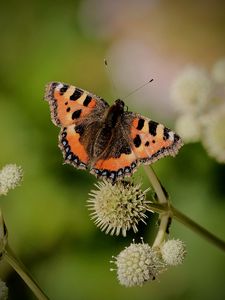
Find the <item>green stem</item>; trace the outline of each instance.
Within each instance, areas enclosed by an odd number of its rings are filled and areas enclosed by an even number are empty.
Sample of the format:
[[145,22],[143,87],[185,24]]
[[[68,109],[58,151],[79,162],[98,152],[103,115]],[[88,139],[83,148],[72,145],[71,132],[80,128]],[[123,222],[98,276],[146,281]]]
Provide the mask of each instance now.
[[204,228],[176,209],[172,206],[170,206],[170,210],[172,214],[173,217],[178,221],[188,227],[195,232],[199,234],[207,240],[219,248],[223,251],[225,251],[225,242]]
[[168,211],[168,205],[156,203],[154,203],[149,200],[148,205],[148,210],[153,212],[160,213],[158,214],[163,213],[167,213]]
[[163,190],[159,180],[152,168],[149,166],[144,166],[145,171],[150,181],[152,186],[156,193],[158,198],[158,201],[161,203],[168,203],[168,200]]
[[219,248],[223,251],[225,251],[225,242],[211,233],[207,230],[185,215],[172,206],[168,200],[162,187],[159,180],[151,167],[145,167],[145,170],[154,189],[157,195],[160,204],[154,203],[149,204],[149,209],[154,211],[160,213],[160,227],[154,243],[153,242],[153,247],[156,243],[156,246],[160,245],[161,241],[163,241],[164,236],[169,222],[169,217],[174,217],[178,221],[188,227],[196,233],[197,233],[210,242]]
[[165,239],[165,237],[167,229],[169,222],[169,214],[161,214],[160,217],[160,223],[158,231],[152,246],[154,248],[160,247]]
[[6,260],[14,269],[17,272],[27,285],[32,291],[37,298],[37,299],[42,300],[47,300],[49,299],[34,280],[28,272],[23,264],[23,263],[18,260],[13,252],[9,246],[10,245],[7,245],[4,251],[3,255]]
[[[165,204],[169,205],[168,200],[163,190],[159,180],[151,167],[144,166],[147,175],[156,193],[158,200],[159,204]],[[165,238],[165,237],[170,219],[170,215],[167,209],[165,212],[159,214],[160,223],[159,228],[152,247],[157,248],[155,247],[160,247]]]

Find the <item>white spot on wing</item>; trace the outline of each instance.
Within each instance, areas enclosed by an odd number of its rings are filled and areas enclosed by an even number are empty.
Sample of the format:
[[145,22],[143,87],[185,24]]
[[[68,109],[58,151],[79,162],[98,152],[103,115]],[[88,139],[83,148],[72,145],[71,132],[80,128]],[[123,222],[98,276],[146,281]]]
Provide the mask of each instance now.
[[63,84],[61,83],[59,83],[56,88],[56,90],[60,90],[63,86]]
[[174,134],[171,130],[169,133],[169,140],[173,141],[174,139]]

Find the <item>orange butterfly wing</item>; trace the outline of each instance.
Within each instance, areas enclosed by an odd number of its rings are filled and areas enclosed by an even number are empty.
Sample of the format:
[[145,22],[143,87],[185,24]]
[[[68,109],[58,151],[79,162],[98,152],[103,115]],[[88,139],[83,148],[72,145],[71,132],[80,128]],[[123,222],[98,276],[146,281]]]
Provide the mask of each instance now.
[[84,129],[83,123],[91,122],[86,120],[92,120],[92,115],[100,113],[105,110],[108,105],[104,100],[82,89],[66,84],[59,82],[51,82],[46,86],[45,99],[50,103],[51,116],[52,122],[56,125],[63,128],[62,129],[59,136],[59,146],[62,151],[66,163],[69,163],[78,168],[86,169],[89,162],[89,156],[86,147],[80,142],[81,133]]
[[131,131],[132,148],[138,160],[143,163],[149,164],[154,162],[162,157],[170,155],[175,156],[178,152],[178,150],[182,147],[183,143],[180,137],[174,132],[168,128],[163,125],[145,117],[141,116],[137,114],[134,114],[134,118],[132,122]]
[[45,98],[49,103],[50,105],[52,122],[56,125],[61,127],[62,126],[66,126],[79,123],[81,119],[87,117],[99,103],[104,103],[104,106],[108,104],[98,97],[83,90],[74,86],[58,82],[51,82],[46,87]]

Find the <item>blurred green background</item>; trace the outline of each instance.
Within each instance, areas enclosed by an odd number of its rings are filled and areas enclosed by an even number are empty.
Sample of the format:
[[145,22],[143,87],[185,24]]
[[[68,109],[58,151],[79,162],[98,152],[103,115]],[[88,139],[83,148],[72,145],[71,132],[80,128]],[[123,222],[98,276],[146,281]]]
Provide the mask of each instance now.
[[[86,204],[89,192],[97,180],[86,172],[77,170],[68,165],[63,165],[62,155],[57,146],[58,129],[51,123],[48,104],[43,99],[45,84],[51,81],[62,81],[81,87],[103,97],[111,104],[116,97],[122,97],[150,78],[154,78],[155,82],[125,100],[130,110],[139,112],[173,128],[175,114],[169,99],[169,87],[177,72],[190,62],[207,68],[225,53],[225,1],[146,1],[99,1],[95,0],[57,1],[6,1],[1,3],[0,20],[1,31],[0,64],[0,121],[1,143],[0,166],[13,162],[23,167],[25,175],[23,184],[1,199],[1,205],[9,232],[10,245],[22,260],[50,298],[55,300],[136,299],[174,300],[183,299],[225,299],[225,254],[174,220],[171,229],[171,236],[186,241],[188,255],[183,265],[169,270],[161,276],[159,280],[145,285],[141,288],[124,288],[117,283],[116,272],[109,272],[111,256],[119,253],[135,237],[137,242],[142,235],[148,243],[153,239],[156,227],[156,218],[151,218],[147,226],[141,226],[139,235],[129,234],[127,238],[111,237],[99,231],[90,219]],[[154,169],[170,194],[174,206],[219,236],[225,238],[224,222],[225,194],[224,180],[225,168],[210,158],[200,144],[184,145],[177,158],[165,158],[154,164]],[[19,276],[5,263],[1,261],[0,274],[9,287],[9,299],[35,299]],[[149,186],[141,167],[135,177],[142,178],[144,188]],[[109,60],[110,74],[106,72],[103,62],[105,57]],[[117,87],[111,92],[110,75]]]

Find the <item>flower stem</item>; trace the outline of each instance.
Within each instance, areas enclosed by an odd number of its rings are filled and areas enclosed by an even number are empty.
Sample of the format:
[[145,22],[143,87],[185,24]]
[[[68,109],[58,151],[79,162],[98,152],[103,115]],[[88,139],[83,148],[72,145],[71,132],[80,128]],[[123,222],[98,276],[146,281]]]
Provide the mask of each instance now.
[[9,246],[10,245],[7,245],[4,251],[3,255],[6,260],[14,269],[17,272],[27,285],[32,291],[37,298],[37,299],[42,300],[47,300],[49,299],[41,289],[28,272],[23,264],[23,263],[18,260],[13,252]]
[[[145,165],[145,170],[150,181],[156,193],[158,198],[159,204],[155,203],[151,203],[149,206],[150,209],[156,212],[160,213],[161,217],[160,227],[153,246],[156,244],[159,245],[163,238],[166,231],[166,227],[168,226],[170,217],[174,217],[178,221],[188,227],[219,248],[223,251],[225,251],[225,242],[195,222],[172,206],[171,205],[167,198],[167,196],[161,185],[159,180],[151,167],[147,168]],[[163,213],[164,210],[164,215]]]
[[[160,223],[157,235],[156,236],[152,247],[157,248],[155,247],[160,247],[165,238],[165,236],[168,231],[168,227],[170,223],[171,220],[169,211],[168,209],[159,214]],[[158,200],[159,204],[165,204],[169,205],[167,197],[164,190],[163,189],[161,184],[155,173],[151,167],[144,166],[145,170],[154,189],[156,193]]]
[[150,181],[152,186],[156,193],[158,198],[158,201],[161,203],[167,203],[168,201],[167,197],[166,197],[165,193],[162,188],[162,186],[153,169],[149,166],[144,166],[145,171]]
[[156,203],[154,203],[149,200],[148,203],[148,210],[153,212],[160,213],[158,214],[163,213],[164,213],[168,212],[169,208],[168,209],[168,205]]
[[161,214],[160,217],[160,223],[157,235],[156,236],[152,246],[154,248],[160,247],[164,240],[165,240],[165,236],[167,232],[168,225],[170,221],[169,216],[169,214],[165,213],[167,214]]
[[225,251],[225,242],[211,233],[203,227],[201,226],[179,211],[172,206],[170,206],[170,211],[172,212],[172,216],[178,221],[188,227],[192,230],[199,234],[213,244],[218,247],[222,250]]

